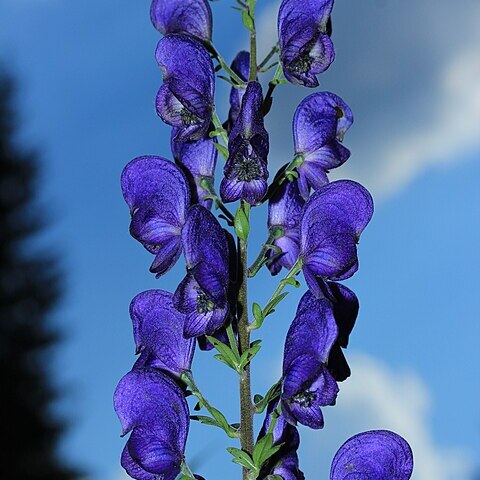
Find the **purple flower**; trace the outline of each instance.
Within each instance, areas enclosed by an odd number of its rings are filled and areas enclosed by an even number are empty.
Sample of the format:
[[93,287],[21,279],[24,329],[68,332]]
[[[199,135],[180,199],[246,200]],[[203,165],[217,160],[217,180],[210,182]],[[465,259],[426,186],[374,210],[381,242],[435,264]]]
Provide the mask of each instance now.
[[194,205],[189,210],[186,222],[182,234],[182,240],[187,269],[187,275],[178,287],[175,293],[174,300],[175,307],[186,316],[184,331],[185,338],[196,337],[206,334],[211,335],[224,325],[229,309],[228,295],[229,279],[229,250],[226,234],[212,213],[200,205]]
[[130,314],[133,325],[134,338],[136,346],[136,353],[142,353],[136,365],[140,365],[153,367],[163,370],[172,374],[179,378],[182,372],[190,370],[195,347],[195,340],[184,338],[183,333],[185,321],[185,316],[176,309],[173,304],[173,294],[162,290],[148,290],[137,295],[130,304]]
[[[232,70],[245,82],[248,82],[250,70],[250,53],[246,51],[240,51],[234,59],[231,65]],[[230,106],[228,124],[229,130],[233,127],[240,111],[242,100],[245,93],[245,88],[236,88],[232,87],[230,93]]]
[[290,269],[297,260],[300,250],[300,223],[305,202],[300,195],[297,182],[293,181],[291,182],[284,182],[274,196],[270,199],[268,209],[268,225],[270,234],[274,236],[273,244],[282,250],[282,254],[279,257],[274,251],[270,250],[268,254],[271,259],[267,265],[271,273],[275,275],[279,273],[282,267]]
[[[297,451],[299,446],[300,440],[297,428],[287,422],[283,414],[280,414],[276,420],[275,426],[272,431],[273,439],[273,445],[278,445],[282,444],[280,448],[268,461],[260,473],[259,479],[268,478],[268,475],[279,475],[285,480],[304,480],[304,474],[299,468],[299,461]],[[265,419],[261,430],[259,434],[259,438],[265,436],[268,431],[272,421],[274,412],[278,404],[278,399],[269,403]]]
[[210,41],[212,34],[212,13],[208,0],[153,0],[151,5],[150,14],[152,22],[155,28],[165,35],[173,33],[187,33],[206,41]]
[[319,298],[323,297],[326,293],[326,280],[342,280],[350,277],[358,270],[357,245],[360,235],[372,217],[373,211],[373,200],[368,191],[358,183],[348,180],[340,180],[325,185],[315,192],[305,206],[301,224],[301,249],[300,256],[306,281],[311,291]]
[[413,455],[409,444],[400,436],[394,432],[382,430],[364,432],[353,436],[344,443],[337,452],[332,462],[330,474],[330,480],[367,480],[371,479],[380,480],[410,480],[413,470]]
[[241,199],[252,205],[258,204],[267,191],[268,172],[267,167],[267,157],[269,149],[269,139],[268,134],[264,127],[264,121],[262,113],[263,96],[261,86],[258,82],[254,81],[248,83],[245,93],[242,99],[241,108],[233,128],[229,136],[229,156],[224,169],[225,178],[221,182],[220,191],[223,202],[231,202]]
[[298,106],[293,117],[293,129],[295,154],[302,157],[303,163],[297,168],[299,175],[298,181],[301,194],[306,201],[308,199],[310,187],[316,190],[328,182],[327,174],[330,170],[343,164],[350,157],[350,151],[341,144],[345,133],[353,123],[353,115],[350,109],[341,98],[331,92],[321,92],[308,95]]
[[190,202],[189,188],[185,176],[175,164],[161,157],[151,156],[145,156],[134,159],[124,168],[121,179],[122,190],[124,198],[130,209],[131,217],[130,232],[133,237],[142,243],[149,252],[156,255],[150,268],[151,272],[160,276],[169,270],[177,261],[181,253],[181,232]]
[[217,161],[217,150],[214,145],[214,140],[208,137],[192,142],[181,142],[173,140],[179,130],[175,128],[172,131],[171,149],[176,163],[181,166],[189,182],[191,191],[192,203],[199,203],[210,210],[212,203],[212,199],[203,200],[204,196],[209,194],[210,192],[202,187],[202,181],[207,182],[213,186],[215,169]]
[[213,111],[215,82],[213,64],[209,54],[204,46],[190,36],[183,34],[169,34],[159,41],[156,51],[156,59],[162,71],[164,83],[160,88],[156,98],[156,105],[157,113],[165,123],[178,128],[175,140],[184,141],[198,140],[204,137],[209,127]]
[[174,480],[180,471],[180,466],[184,455],[185,445],[189,427],[189,410],[182,391],[168,376],[153,368],[141,368],[133,370],[125,375],[118,384],[114,396],[114,407],[122,426],[123,435],[132,432],[123,451],[121,462],[128,474],[138,480],[154,480],[160,478],[164,480]]
[[331,22],[330,17],[333,6],[334,0],[307,0],[300,2],[296,0],[283,0],[280,7],[278,19],[278,30],[280,49],[280,57],[283,67],[284,75],[290,82],[310,87],[318,86],[316,75],[325,71],[333,61],[335,56],[333,43],[330,38],[331,30]]
[[328,369],[327,364],[330,352],[338,336],[338,329],[335,319],[331,302],[327,299],[317,299],[311,295],[303,297],[298,307],[296,315],[287,334],[284,351],[283,372],[282,411],[288,421],[293,424],[300,423],[314,429],[323,428],[324,422],[321,407],[335,404],[338,388],[336,381]]

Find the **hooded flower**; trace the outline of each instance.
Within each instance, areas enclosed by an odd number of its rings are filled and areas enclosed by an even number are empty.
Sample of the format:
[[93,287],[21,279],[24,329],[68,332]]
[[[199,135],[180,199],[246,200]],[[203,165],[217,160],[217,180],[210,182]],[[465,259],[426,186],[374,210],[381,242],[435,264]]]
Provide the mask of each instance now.
[[271,259],[267,265],[271,273],[275,275],[279,273],[282,267],[290,269],[296,261],[298,257],[300,249],[300,223],[305,202],[300,195],[297,182],[294,181],[290,182],[284,182],[274,196],[270,199],[268,209],[268,224],[270,235],[274,237],[273,245],[280,248],[282,252],[279,256],[271,249],[268,254]]
[[187,275],[178,287],[175,293],[174,300],[175,307],[186,316],[184,335],[188,338],[206,334],[211,335],[224,325],[229,309],[228,295],[229,279],[229,252],[226,234],[212,213],[200,205],[194,205],[189,210],[187,218],[182,234],[182,240],[187,269]]
[[341,98],[331,92],[318,92],[310,95],[303,100],[296,109],[293,120],[293,129],[295,152],[295,156],[301,156],[303,163],[297,168],[299,176],[298,180],[301,196],[308,201],[310,187],[316,190],[328,182],[327,174],[330,170],[343,164],[350,157],[350,151],[340,143],[346,132],[353,123],[353,115],[350,109]]
[[[246,51],[240,51],[231,64],[231,68],[244,82],[248,82],[250,70],[250,53]],[[228,123],[229,131],[233,126],[238,116],[241,107],[242,99],[245,93],[245,88],[236,88],[232,87],[230,93],[230,106]]]
[[245,93],[242,99],[241,108],[233,128],[229,136],[229,156],[224,169],[225,178],[221,182],[220,191],[223,202],[233,202],[240,199],[254,205],[261,201],[267,190],[268,171],[267,166],[267,157],[269,149],[269,139],[268,134],[264,127],[262,108],[263,99],[261,86],[256,80],[248,83]]
[[130,210],[131,216],[130,232],[133,237],[142,243],[149,252],[156,255],[150,268],[151,272],[160,276],[170,269],[177,261],[181,253],[181,232],[190,202],[189,188],[185,176],[175,164],[161,157],[151,156],[145,156],[134,159],[124,168],[121,179],[122,190],[124,198]]
[[215,147],[213,139],[207,137],[196,141],[188,142],[181,142],[173,140],[179,130],[175,128],[172,131],[171,149],[176,163],[181,166],[189,182],[191,191],[192,203],[198,203],[206,208],[210,209],[213,201],[210,199],[203,200],[203,197],[211,193],[202,187],[202,181],[207,182],[213,186],[215,169],[217,161],[217,155],[218,151]]
[[122,426],[123,435],[132,432],[123,451],[121,461],[122,465],[130,476],[138,480],[174,480],[180,472],[180,466],[184,456],[185,445],[189,427],[189,410],[182,391],[168,376],[153,368],[139,368],[127,373],[118,384],[114,396],[114,406]]
[[141,354],[136,365],[151,366],[168,372],[178,378],[182,372],[190,370],[196,342],[192,339],[186,339],[183,335],[185,320],[185,316],[176,310],[173,304],[173,294],[162,290],[148,290],[137,295],[130,304],[130,315],[132,319],[136,352]]
[[178,128],[175,139],[179,141],[189,141],[198,140],[205,136],[210,124],[213,110],[215,80],[212,60],[205,47],[189,35],[181,34],[169,34],[159,41],[156,51],[156,59],[162,71],[164,83],[160,88],[156,98],[156,107],[157,113],[165,123]]
[[[296,427],[288,423],[281,412],[272,431],[274,446],[282,444],[280,448],[268,461],[263,467],[259,477],[262,480],[269,477],[267,475],[280,475],[283,480],[304,480],[304,474],[299,468],[299,461],[297,453],[300,441],[299,435]],[[277,408],[278,404],[278,399],[269,403],[265,419],[261,430],[259,434],[259,439],[265,436],[268,431],[272,421],[274,412]]]
[[372,479],[379,480],[410,480],[413,470],[413,455],[409,444],[400,436],[394,432],[382,430],[364,432],[356,435],[347,440],[336,453],[331,465],[330,480],[347,480],[351,479],[366,480]]
[[335,404],[338,388],[337,383],[327,367],[330,352],[338,336],[338,328],[334,316],[331,302],[327,298],[319,299],[311,296],[303,297],[298,307],[296,315],[287,333],[284,351],[283,370],[282,412],[289,423],[293,424],[300,423],[314,429],[323,428],[324,422],[321,407]]
[[330,37],[331,33],[331,22],[330,17],[333,6],[334,0],[307,0],[300,2],[296,0],[283,0],[279,9],[278,24],[278,30],[280,50],[280,58],[285,76],[290,82],[310,87],[318,87],[318,82],[316,75],[325,71],[333,61],[335,56],[333,43]]
[[357,244],[362,232],[371,219],[373,212],[373,200],[368,191],[358,183],[348,180],[340,180],[325,185],[315,192],[305,206],[301,223],[301,250],[300,255],[304,276],[311,291],[319,298],[328,295],[326,284],[326,280],[342,280],[350,277],[358,270]]
[[212,13],[208,0],[152,0],[150,13],[152,22],[155,28],[165,35],[173,33],[187,33],[205,41],[210,41],[212,34]]

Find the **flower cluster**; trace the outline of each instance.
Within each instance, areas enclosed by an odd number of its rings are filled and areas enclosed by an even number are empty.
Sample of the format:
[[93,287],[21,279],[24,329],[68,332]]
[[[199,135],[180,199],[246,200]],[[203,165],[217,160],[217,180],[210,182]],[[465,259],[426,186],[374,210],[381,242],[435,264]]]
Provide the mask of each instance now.
[[[300,442],[299,424],[316,430],[325,427],[324,408],[335,404],[341,383],[351,375],[344,353],[360,309],[356,294],[341,283],[358,271],[357,244],[373,213],[373,199],[365,188],[352,180],[329,181],[328,173],[348,160],[351,152],[341,143],[353,120],[352,111],[342,99],[329,91],[309,94],[298,106],[293,117],[293,160],[279,170],[269,185],[269,136],[263,121],[272,104],[273,91],[282,80],[309,87],[318,86],[317,75],[327,69],[334,59],[331,16],[334,0],[282,0],[278,17],[279,43],[262,63],[256,62],[255,0],[238,1],[243,23],[251,34],[251,52],[240,51],[229,67],[212,44],[212,12],[208,0],[153,0],[150,12],[153,25],[163,35],[154,53],[164,79],[156,97],[156,110],[162,121],[171,127],[170,145],[173,161],[159,156],[140,156],[126,165],[121,176],[122,193],[131,213],[130,233],[154,258],[149,270],[158,277],[164,275],[183,257],[187,273],[173,291],[154,289],[137,294],[129,307],[137,356],[131,371],[122,378],[114,394],[114,405],[125,435],[130,433],[120,460],[130,477],[143,480],[203,479],[190,470],[184,453],[191,420],[220,428],[232,439],[239,439],[241,448],[229,447],[234,462],[243,466],[243,479],[276,480],[304,480],[297,453]],[[409,443],[393,432],[378,430],[357,434],[342,445],[332,461],[330,480],[363,479],[409,480],[414,466]],[[285,339],[282,376],[264,396],[250,394],[250,363],[261,348],[260,340],[251,341],[251,336],[287,295],[286,286],[301,286],[297,278],[301,271],[308,289],[301,298]],[[201,350],[216,350],[215,357],[240,376],[241,423],[232,423],[206,400],[194,381],[192,362],[197,342]],[[247,280],[266,265],[272,275],[287,271],[265,307],[252,303],[253,320],[248,319]],[[247,254],[251,208],[268,203],[268,239],[254,263],[248,269]],[[215,110],[215,76],[222,68],[228,76],[218,75],[232,85],[228,117],[222,124]],[[277,70],[265,97],[257,78],[274,54],[278,54]],[[218,152],[225,160],[218,194],[214,183]],[[266,412],[262,428],[254,442],[253,415]],[[186,398],[196,396],[195,410],[205,409],[209,415],[191,415]],[[235,216],[225,205],[240,201]],[[232,228],[237,240],[219,221]]]

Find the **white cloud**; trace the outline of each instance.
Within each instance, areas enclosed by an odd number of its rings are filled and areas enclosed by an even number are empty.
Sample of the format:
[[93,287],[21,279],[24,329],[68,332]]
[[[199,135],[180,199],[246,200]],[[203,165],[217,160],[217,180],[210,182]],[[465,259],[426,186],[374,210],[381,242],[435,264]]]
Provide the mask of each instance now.
[[352,377],[342,384],[337,404],[334,408],[325,408],[326,426],[323,431],[315,432],[305,429],[301,431],[302,444],[301,459],[307,478],[327,478],[331,459],[338,448],[347,438],[361,431],[376,429],[388,429],[398,433],[408,440],[414,452],[415,467],[412,480],[466,480],[472,478],[473,463],[467,451],[439,446],[434,440],[429,418],[432,407],[430,395],[426,386],[414,372],[395,371],[370,356],[350,353],[349,360],[353,373]]
[[[365,184],[377,198],[392,195],[406,186],[416,177],[431,168],[446,165],[463,159],[469,154],[480,150],[480,29],[480,8],[477,2],[466,1],[461,9],[451,9],[451,2],[444,0],[413,2],[406,8],[403,2],[385,2],[381,4],[374,0],[365,0],[359,5],[337,3],[334,19],[334,38],[337,49],[337,59],[331,68],[321,79],[323,88],[337,92],[353,107],[357,120],[344,141],[352,151],[352,156],[348,163],[333,173],[332,178],[348,177],[356,179]],[[291,146],[290,118],[300,99],[312,91],[307,89],[283,87],[277,91],[275,119],[268,119],[272,134],[271,162],[276,166],[287,161]],[[263,51],[276,40],[275,18],[278,5],[272,4],[263,13],[259,21],[259,35]]]

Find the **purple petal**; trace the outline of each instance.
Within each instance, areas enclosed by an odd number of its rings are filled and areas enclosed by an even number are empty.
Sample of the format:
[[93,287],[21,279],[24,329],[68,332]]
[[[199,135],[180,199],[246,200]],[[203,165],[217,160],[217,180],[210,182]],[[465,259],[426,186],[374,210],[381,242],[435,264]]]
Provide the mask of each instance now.
[[299,235],[293,234],[297,232],[292,232],[289,237],[285,235],[273,241],[273,245],[281,249],[282,254],[278,255],[271,249],[268,253],[268,257],[272,259],[267,264],[268,267],[273,276],[279,273],[282,267],[286,268],[288,270],[293,267],[298,258],[300,250],[299,241],[300,243]]
[[180,235],[190,201],[189,190],[185,176],[178,167],[171,162],[161,157],[151,156],[135,158],[124,168],[121,180],[123,196],[130,209],[132,218],[130,228],[131,235],[141,242],[147,250],[157,255],[151,270],[156,273],[161,274],[171,268],[178,258],[181,250]]
[[190,36],[182,34],[169,34],[160,41],[156,50],[156,59],[162,71],[164,82],[157,96],[157,113],[166,123],[179,128],[175,138],[183,141],[188,140],[198,140],[205,135],[210,123],[213,107],[214,88],[215,86],[213,64],[206,48]]
[[335,139],[342,139],[345,133],[353,122],[353,115],[350,108],[341,98],[334,94],[329,92],[319,92],[307,96],[298,106],[295,112],[293,120],[293,127],[295,151],[298,154],[309,154],[316,151],[330,142]]
[[285,182],[270,200],[268,208],[268,224],[269,228],[280,227],[290,230],[296,229],[299,226],[305,202],[300,195],[297,182],[295,180],[291,182]]
[[149,365],[165,370],[179,376],[182,372],[190,369],[195,347],[195,341],[183,338],[185,318],[173,305],[173,294],[162,290],[150,290],[138,294],[132,301],[130,305],[130,315],[132,319],[137,352],[149,352],[154,358],[149,360]]
[[[122,464],[131,471],[137,472],[140,479],[149,477],[144,476],[142,470],[158,475],[166,474],[166,478],[173,478],[180,472],[180,464],[183,457],[189,425],[189,411],[182,390],[167,376],[160,371],[152,368],[139,368],[128,373],[121,379],[115,391],[114,398],[114,406],[122,426],[123,434],[133,431],[127,443],[128,453],[122,454]],[[139,468],[133,466],[132,461],[136,463]]]
[[[233,174],[231,178],[223,177],[220,187],[220,191],[221,197],[225,203],[233,202],[241,199],[246,201],[251,205],[255,205],[259,203],[266,194],[268,186],[267,181],[263,178],[258,178],[247,181],[243,181],[239,180],[237,175]],[[227,166],[230,168],[231,164]]]
[[[315,373],[312,378],[311,372],[307,377],[304,367],[311,368],[311,362],[304,357],[299,357],[292,363],[291,367],[284,380],[284,392],[282,395],[282,408],[288,411],[289,416],[297,422],[314,429],[319,429],[324,427],[323,415],[320,407],[330,405],[334,405],[339,390],[335,380],[326,367],[322,364],[318,365]],[[293,386],[298,385],[302,377],[304,381],[302,385],[294,391]],[[294,382],[290,382],[290,370],[296,378]],[[310,376],[310,382],[304,382]],[[289,395],[287,391],[293,391]]]
[[165,35],[172,33],[187,33],[207,41],[211,40],[212,30],[212,13],[208,0],[153,0],[150,12],[152,22],[156,29]]
[[171,448],[169,439],[164,440],[158,437],[158,431],[147,426],[138,426],[133,431],[127,443],[127,448],[132,460],[143,470],[156,474],[166,474],[170,475],[174,472],[179,470],[179,460],[178,453]]
[[128,446],[126,445],[123,450],[121,457],[121,464],[129,476],[137,480],[157,480],[157,476],[144,470],[131,456],[128,449]]
[[337,452],[332,462],[330,474],[330,480],[364,479],[387,480],[410,480],[413,470],[413,455],[409,444],[400,436],[394,432],[382,430],[364,432],[353,436],[343,444]]
[[268,175],[267,162],[267,157],[269,149],[269,138],[264,126],[262,110],[263,98],[261,87],[258,82],[254,81],[248,83],[242,102],[241,108],[229,137],[229,156],[224,169],[225,178],[221,182],[220,192],[224,202],[230,202],[242,199],[253,205],[259,203],[266,192]]
[[356,182],[341,180],[324,186],[316,192],[306,204],[301,224],[302,256],[309,274],[334,279],[343,279],[355,272],[357,259],[356,244],[362,231],[368,223],[373,213],[373,201],[367,190]]
[[[192,269],[201,263],[203,263],[223,281],[223,286],[226,287],[229,279],[229,252],[227,238],[225,232],[214,215],[210,211],[199,205],[195,205],[189,208],[187,219],[182,232],[182,241],[187,268]],[[209,286],[207,281],[204,283],[199,277],[199,282],[202,287],[208,289]],[[206,274],[205,270],[202,266],[199,273]]]
[[278,29],[280,48],[280,56],[286,78],[291,82],[310,87],[318,86],[317,74],[326,70],[333,61],[335,56],[333,45],[329,36],[329,22],[334,0],[309,0],[300,3],[296,0],[283,0],[279,9],[278,24]]
[[[355,232],[358,240],[361,233],[372,218],[373,212],[373,200],[369,192],[361,185],[356,182],[349,180],[339,180],[326,185],[313,195],[307,206],[310,205],[309,210],[310,216],[315,209],[319,215],[321,211],[331,216],[335,216],[348,223]],[[305,210],[304,219],[308,216]]]
[[[236,56],[231,65],[232,70],[245,82],[248,82],[250,67],[250,53],[246,51],[240,51]],[[230,93],[229,127],[230,131],[238,116],[245,91],[245,88],[236,88],[232,87]]]
[[224,325],[228,314],[228,305],[225,299],[218,303],[209,293],[201,288],[193,275],[189,273],[180,284],[175,292],[174,301],[176,308],[186,315],[183,334],[187,338],[198,337],[205,334],[212,335]]
[[285,343],[283,369],[285,373],[295,359],[301,355],[307,354],[313,355],[318,363],[326,363],[328,360],[329,352],[337,337],[338,333],[338,328],[334,317],[332,303],[326,299],[317,299],[311,293],[307,291],[302,298],[299,304],[296,315],[288,331]]

